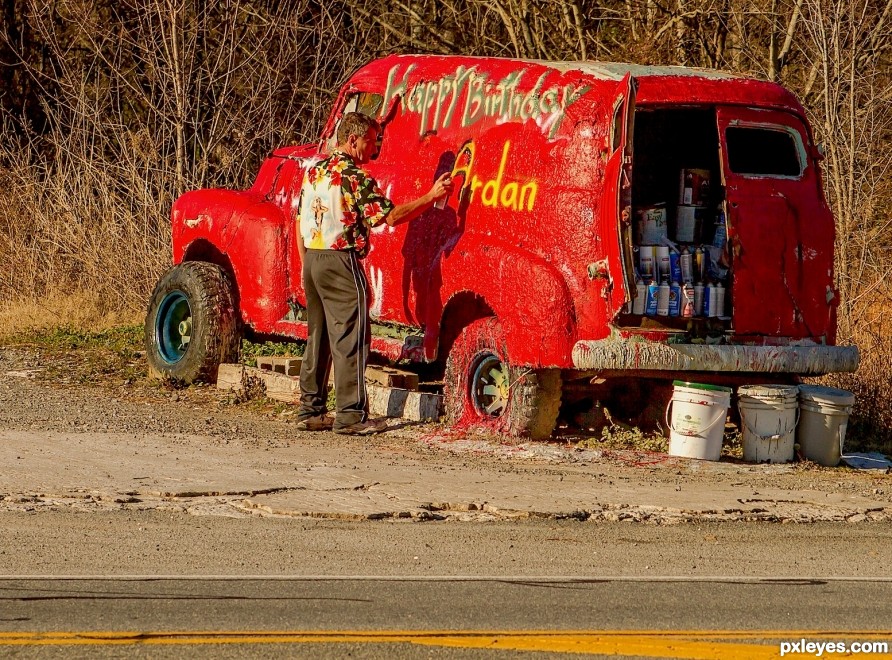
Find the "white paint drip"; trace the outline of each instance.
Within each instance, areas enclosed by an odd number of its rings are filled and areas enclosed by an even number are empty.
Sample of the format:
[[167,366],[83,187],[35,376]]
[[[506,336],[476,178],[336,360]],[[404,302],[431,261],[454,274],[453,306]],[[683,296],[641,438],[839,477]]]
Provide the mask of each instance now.
[[369,270],[369,278],[372,291],[372,303],[369,312],[370,317],[376,319],[380,318],[382,312],[383,300],[383,270],[370,265]]

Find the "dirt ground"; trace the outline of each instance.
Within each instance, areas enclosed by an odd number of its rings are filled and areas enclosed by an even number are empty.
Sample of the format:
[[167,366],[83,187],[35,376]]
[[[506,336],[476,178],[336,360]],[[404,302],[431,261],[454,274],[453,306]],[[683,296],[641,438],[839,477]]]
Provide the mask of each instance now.
[[[867,498],[881,506],[892,501],[892,476],[876,471],[858,471],[845,467],[825,468],[808,463],[755,467],[728,456],[718,463],[676,459],[660,452],[599,447],[597,442],[571,434],[552,442],[516,444],[499,437],[460,433],[440,425],[397,424],[392,432],[361,440],[326,433],[300,434],[294,429],[295,408],[263,399],[242,401],[207,385],[176,389],[146,380],[143,353],[126,345],[105,347],[27,344],[0,346],[0,431],[32,433],[127,434],[136,450],[159,438],[185,445],[198,441],[206,450],[229,447],[248,451],[271,450],[297,442],[306,447],[333,448],[348,442],[351,451],[386,452],[394,461],[409,460],[421,464],[436,463],[450,469],[533,476],[578,474],[581,466],[592,479],[611,485],[622,484],[643,489],[715,484],[715,488],[746,486],[757,499],[760,489],[803,491]],[[860,514],[857,520],[887,517]],[[8,492],[3,505],[16,504]]]

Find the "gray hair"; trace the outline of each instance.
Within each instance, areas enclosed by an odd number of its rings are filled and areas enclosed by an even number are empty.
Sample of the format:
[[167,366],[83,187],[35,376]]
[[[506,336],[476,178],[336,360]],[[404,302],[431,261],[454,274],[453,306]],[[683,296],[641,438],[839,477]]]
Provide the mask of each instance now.
[[337,140],[339,145],[346,144],[350,135],[355,135],[358,137],[364,137],[369,128],[374,128],[376,132],[380,132],[380,125],[375,119],[358,112],[348,112],[342,119],[337,129]]

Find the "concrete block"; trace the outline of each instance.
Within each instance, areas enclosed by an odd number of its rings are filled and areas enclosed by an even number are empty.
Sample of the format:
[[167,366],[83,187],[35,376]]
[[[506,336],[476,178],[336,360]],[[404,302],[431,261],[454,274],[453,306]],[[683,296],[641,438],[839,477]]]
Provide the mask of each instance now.
[[264,370],[271,371],[289,376],[299,376],[302,359],[300,358],[272,356],[265,356],[256,358],[257,368]]
[[247,380],[253,378],[259,379],[264,386],[265,394],[268,398],[294,404],[300,403],[300,392],[299,379],[268,369],[263,369],[234,364],[227,364],[219,366],[217,388],[234,391],[244,391]]

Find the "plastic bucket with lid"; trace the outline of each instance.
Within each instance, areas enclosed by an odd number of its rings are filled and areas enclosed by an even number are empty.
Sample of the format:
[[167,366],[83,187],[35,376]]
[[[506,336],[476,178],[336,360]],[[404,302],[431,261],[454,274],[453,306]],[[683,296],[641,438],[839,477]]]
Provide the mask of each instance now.
[[856,397],[850,392],[834,388],[812,385],[800,385],[799,390],[800,420],[796,436],[803,457],[824,466],[836,466],[840,462],[850,413]]
[[673,381],[673,395],[667,407],[666,414],[667,425],[670,431],[669,455],[679,456],[716,461],[720,458],[724,427],[732,389],[720,386],[680,381]]
[[743,450],[743,460],[759,463],[763,462],[776,463],[789,462],[794,459],[795,432],[799,418],[798,399],[799,387],[794,385],[749,385],[738,387],[738,409],[740,413]]

